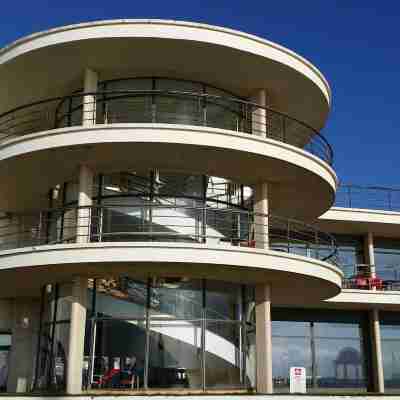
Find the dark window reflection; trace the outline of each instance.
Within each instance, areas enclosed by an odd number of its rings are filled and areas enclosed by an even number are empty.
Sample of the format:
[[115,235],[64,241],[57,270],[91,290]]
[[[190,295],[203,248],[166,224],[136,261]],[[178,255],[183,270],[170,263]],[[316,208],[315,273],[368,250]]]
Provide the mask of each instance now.
[[383,366],[385,385],[385,391],[394,391],[398,393],[400,392],[400,319],[396,312],[390,312],[385,313],[381,312],[381,338],[382,350]]

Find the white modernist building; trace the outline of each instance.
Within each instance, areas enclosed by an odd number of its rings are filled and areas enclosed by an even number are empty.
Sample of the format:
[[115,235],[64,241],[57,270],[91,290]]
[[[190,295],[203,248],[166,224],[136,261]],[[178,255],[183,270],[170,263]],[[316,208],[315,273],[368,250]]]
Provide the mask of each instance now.
[[[268,393],[289,391],[289,368],[305,367],[308,392],[382,392],[400,389],[400,295],[396,268],[400,263],[400,215],[395,210],[396,191],[342,187],[334,208],[338,181],[333,166],[333,150],[320,132],[327,120],[331,101],[330,86],[317,68],[300,56],[279,45],[245,33],[210,25],[163,20],[113,20],[66,26],[25,37],[0,50],[0,210],[0,389],[6,392],[76,394],[123,390],[130,393],[226,391]],[[376,203],[388,195],[388,203]],[[372,191],[379,196],[362,196]]]

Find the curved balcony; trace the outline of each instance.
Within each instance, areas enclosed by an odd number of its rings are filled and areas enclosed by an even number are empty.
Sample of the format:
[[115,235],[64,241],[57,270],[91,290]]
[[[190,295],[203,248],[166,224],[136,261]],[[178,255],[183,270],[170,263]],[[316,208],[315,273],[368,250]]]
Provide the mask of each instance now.
[[189,92],[156,90],[125,90],[123,91],[108,91],[92,93],[79,93],[68,96],[48,99],[19,107],[0,115],[0,143],[29,134],[61,128],[77,126],[136,123],[190,125],[217,128],[268,138],[300,148],[316,156],[330,165],[333,161],[333,152],[327,140],[317,131],[307,124],[278,111],[250,102],[234,98]]
[[336,265],[337,253],[335,241],[331,236],[300,222],[271,215],[263,215],[237,209],[219,209],[211,207],[188,207],[172,205],[119,203],[86,207],[73,207],[45,210],[35,213],[9,215],[1,219],[0,250],[0,291],[4,297],[8,295],[10,290],[19,290],[27,295],[34,293],[49,280],[62,282],[76,275],[99,276],[110,274],[126,274],[134,278],[153,276],[201,278],[239,282],[251,284],[267,282],[274,287],[274,299],[281,304],[295,304],[304,299],[304,289],[307,289],[307,299],[311,301],[327,299],[340,293],[342,273]]
[[33,213],[9,215],[2,219],[0,230],[0,250],[6,250],[64,243],[103,242],[172,242],[203,243],[209,245],[234,246],[265,249],[305,256],[337,265],[337,248],[334,238],[330,234],[322,232],[305,223],[272,215],[266,215],[238,209],[220,209],[212,207],[191,207],[175,205],[143,204],[123,204],[83,207],[74,206],[56,209],[49,209]]

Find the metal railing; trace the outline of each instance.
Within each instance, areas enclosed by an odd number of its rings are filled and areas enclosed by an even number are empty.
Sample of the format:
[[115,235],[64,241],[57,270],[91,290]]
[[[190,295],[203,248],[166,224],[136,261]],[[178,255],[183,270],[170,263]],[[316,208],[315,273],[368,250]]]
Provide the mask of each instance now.
[[383,210],[396,211],[400,211],[400,189],[384,187],[351,185],[347,184],[344,185],[340,185],[336,194],[336,198],[334,206],[338,207]]
[[69,96],[59,97],[40,101],[19,107],[0,115],[0,142],[8,139],[42,131],[82,125],[126,123],[158,123],[192,125],[220,128],[243,133],[253,134],[283,142],[303,149],[315,155],[331,165],[333,161],[332,148],[324,137],[316,130],[307,124],[278,111],[239,99],[191,92],[156,90],[140,91],[136,90],[124,91],[110,91],[87,93],[76,93]]
[[141,205],[114,205],[82,207],[70,207],[55,209],[50,209],[28,214],[14,214],[0,219],[0,250],[61,243],[90,242],[136,242],[141,241],[160,242],[178,242],[201,243],[264,248],[306,256],[337,264],[337,249],[335,239],[329,234],[320,231],[311,226],[295,220],[269,215],[260,214],[238,209],[223,209],[204,207],[193,207],[152,204]]

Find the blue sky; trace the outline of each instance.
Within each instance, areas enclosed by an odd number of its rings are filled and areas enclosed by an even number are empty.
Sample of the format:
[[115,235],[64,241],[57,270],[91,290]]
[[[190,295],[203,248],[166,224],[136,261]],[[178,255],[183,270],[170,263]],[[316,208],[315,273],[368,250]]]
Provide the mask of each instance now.
[[400,186],[400,122],[399,118],[400,110],[400,2],[393,1],[351,0],[281,0],[277,1],[259,0],[168,0],[137,1],[133,0],[99,0],[37,1],[16,0],[3,2],[0,17],[0,47],[24,35],[51,27],[88,20],[119,18],[162,18],[197,21],[230,27],[258,35],[279,43],[303,55],[315,64],[327,78],[333,91],[332,111],[327,125],[323,132],[333,146],[335,155],[335,168],[342,182],[363,184]]

